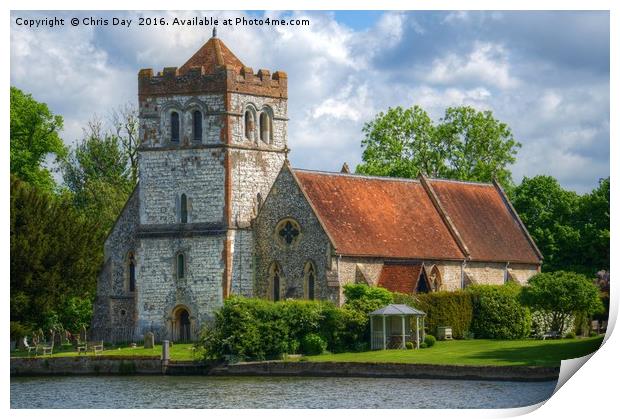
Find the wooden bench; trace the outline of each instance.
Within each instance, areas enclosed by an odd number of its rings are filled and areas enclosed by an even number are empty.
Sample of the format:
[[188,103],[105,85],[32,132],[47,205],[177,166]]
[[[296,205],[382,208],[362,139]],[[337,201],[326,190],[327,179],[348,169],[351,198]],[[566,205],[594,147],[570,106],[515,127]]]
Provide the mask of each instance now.
[[88,344],[88,348],[86,349],[93,351],[94,355],[96,355],[100,352],[103,352],[104,348],[103,340],[99,341],[93,342],[89,342]]
[[85,353],[87,352],[88,346],[86,342],[83,342],[78,339],[76,345],[76,350],[79,356],[81,353]]
[[54,345],[52,344],[48,344],[45,343],[37,345],[35,353],[36,355],[40,354],[41,355],[52,355]]

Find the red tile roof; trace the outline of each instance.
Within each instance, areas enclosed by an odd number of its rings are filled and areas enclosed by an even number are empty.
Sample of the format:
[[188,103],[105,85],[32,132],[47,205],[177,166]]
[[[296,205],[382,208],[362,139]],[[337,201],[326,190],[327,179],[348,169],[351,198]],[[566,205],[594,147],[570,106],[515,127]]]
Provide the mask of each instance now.
[[428,181],[439,200],[443,209],[452,221],[466,245],[472,260],[489,261],[503,261],[533,263],[540,263],[539,255],[529,240],[517,217],[512,211],[500,190],[491,184],[486,184],[430,179]]
[[350,255],[414,259],[463,259],[464,255],[460,250],[420,182],[416,180],[406,180],[308,171],[295,169],[293,172],[331,239],[338,253]]
[[392,292],[396,292],[408,294],[413,294],[417,286],[417,284],[422,268],[422,264],[413,265],[386,264],[382,268],[377,285],[386,289]]
[[366,256],[399,259],[410,259],[473,260],[540,264],[541,257],[501,190],[496,185],[432,179],[410,180],[291,169],[294,175],[338,253],[353,256]]
[[179,69],[179,74],[185,74],[193,67],[198,67],[202,66],[205,70],[205,74],[213,74],[218,66],[230,66],[238,72],[244,65],[219,38],[212,37],[184,64]]

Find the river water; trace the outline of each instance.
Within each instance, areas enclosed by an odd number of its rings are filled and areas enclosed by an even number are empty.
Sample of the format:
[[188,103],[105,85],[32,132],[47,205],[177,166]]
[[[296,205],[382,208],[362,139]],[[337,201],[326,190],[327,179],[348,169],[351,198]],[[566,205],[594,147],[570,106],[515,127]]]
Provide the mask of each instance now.
[[10,401],[11,408],[402,408],[505,408],[527,406],[546,400],[552,395],[556,381],[527,383],[515,382],[376,378],[255,377],[139,376],[121,377],[117,376],[75,377],[12,377],[10,387],[11,396]]

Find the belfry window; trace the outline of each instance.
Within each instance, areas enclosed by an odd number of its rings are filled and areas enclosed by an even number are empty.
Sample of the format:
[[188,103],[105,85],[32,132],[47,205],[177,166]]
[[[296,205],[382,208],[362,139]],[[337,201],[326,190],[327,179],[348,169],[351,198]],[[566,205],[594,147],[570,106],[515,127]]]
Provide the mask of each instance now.
[[172,112],[170,116],[171,136],[171,141],[176,142],[178,142],[180,137],[180,127],[179,114],[176,112]]
[[199,142],[203,141],[202,140],[202,113],[197,110],[193,112],[193,137],[194,141]]
[[184,279],[185,277],[185,258],[183,253],[179,253],[177,256],[177,261],[176,265],[177,271],[177,279]]
[[252,111],[248,109],[247,111],[246,109],[244,116],[245,138],[249,140],[253,140],[253,133],[255,124],[254,121],[254,115]]
[[134,293],[135,289],[136,280],[135,265],[135,258],[133,252],[130,252],[129,255],[128,259],[128,263],[129,287],[129,291]]
[[181,195],[180,204],[180,215],[181,223],[187,223],[188,221],[187,197],[185,194],[184,194]]
[[270,144],[272,137],[272,125],[271,118],[267,110],[263,110],[260,115],[260,139],[264,142]]

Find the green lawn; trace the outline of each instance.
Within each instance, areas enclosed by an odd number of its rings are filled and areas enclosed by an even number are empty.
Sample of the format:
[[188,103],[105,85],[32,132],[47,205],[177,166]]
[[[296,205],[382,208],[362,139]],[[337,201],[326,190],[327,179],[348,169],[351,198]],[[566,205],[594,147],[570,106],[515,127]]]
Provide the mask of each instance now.
[[560,360],[580,357],[593,352],[598,349],[602,342],[603,336],[591,338],[579,339],[547,340],[519,340],[509,341],[487,340],[466,340],[438,341],[433,347],[419,350],[384,350],[355,353],[326,354],[322,355],[305,357],[308,361],[315,362],[383,362],[435,364],[480,365],[521,365],[560,366]]
[[[117,348],[107,348],[99,354],[107,356],[121,356],[125,357],[138,356],[148,356],[161,357],[161,345],[155,345],[154,349],[144,349],[143,347],[131,348],[127,347]],[[174,344],[170,350],[170,355],[172,360],[184,361],[197,359],[201,357],[201,352],[192,350],[193,344]],[[77,352],[70,348],[55,350],[51,357],[69,357],[78,356]],[[11,357],[28,357],[27,351],[11,351]],[[89,352],[85,356],[93,356],[93,352]]]

